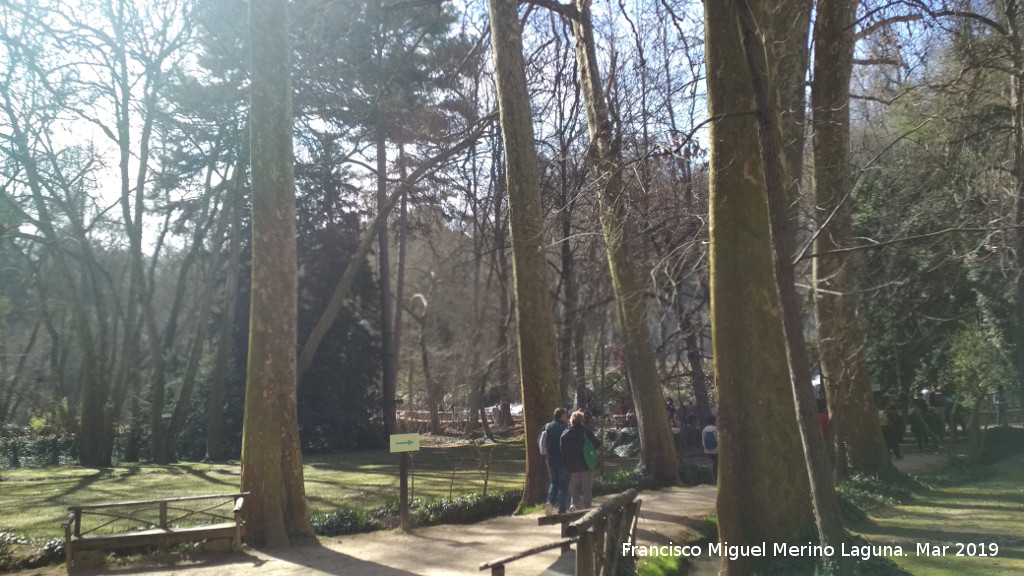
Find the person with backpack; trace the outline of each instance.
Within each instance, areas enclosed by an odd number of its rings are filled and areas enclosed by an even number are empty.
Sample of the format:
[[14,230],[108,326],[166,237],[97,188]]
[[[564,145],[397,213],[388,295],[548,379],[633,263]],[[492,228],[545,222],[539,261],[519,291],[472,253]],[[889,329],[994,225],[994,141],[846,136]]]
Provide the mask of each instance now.
[[704,452],[712,461],[713,469],[713,477],[717,485],[718,473],[718,455],[717,436],[716,417],[711,415],[708,420],[708,424],[702,431],[701,435]]
[[561,455],[560,442],[562,434],[568,429],[567,421],[567,410],[562,406],[553,411],[553,420],[545,425],[538,440],[539,449],[542,455],[546,456],[547,467],[549,472],[550,484],[545,509],[545,514],[550,516],[556,512],[563,515],[566,511],[566,507],[569,479],[569,475]]
[[569,420],[570,426],[562,435],[560,441],[560,447],[563,463],[570,476],[568,491],[570,503],[569,511],[590,508],[592,504],[593,471],[596,467],[599,459],[597,449],[601,447],[601,442],[590,430],[585,427],[585,414],[581,411],[574,411]]

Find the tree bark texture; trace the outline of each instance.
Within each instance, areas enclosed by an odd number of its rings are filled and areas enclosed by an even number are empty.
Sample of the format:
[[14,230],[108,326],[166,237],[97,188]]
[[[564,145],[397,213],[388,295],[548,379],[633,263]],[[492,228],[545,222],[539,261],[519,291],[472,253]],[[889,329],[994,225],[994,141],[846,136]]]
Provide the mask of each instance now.
[[253,545],[272,547],[289,545],[294,539],[313,536],[306,509],[296,407],[297,277],[290,70],[286,0],[252,0],[249,9],[249,26],[252,51],[251,125],[252,189],[252,299],[250,311],[250,331],[242,453],[242,490],[251,492],[246,504],[247,537]]
[[1012,174],[1014,178],[1014,223],[1017,227],[1015,252],[1017,271],[1016,294],[1016,329],[1014,335],[1014,359],[1020,394],[1024,401],[1024,272],[1024,203],[1024,39],[1021,35],[1020,6],[1018,0],[1005,0],[1005,12],[1011,59],[1011,103],[1013,159]]
[[648,329],[644,286],[637,273],[629,240],[631,236],[626,211],[621,168],[621,151],[613,136],[610,116],[600,77],[589,0],[576,0],[577,17],[573,19],[573,31],[576,42],[576,58],[591,140],[590,160],[596,172],[601,223],[604,235],[618,318],[624,335],[627,366],[639,430],[644,462],[660,481],[672,485],[679,479],[674,442],[668,420],[664,396]]
[[[719,469],[717,505],[720,539],[737,545],[798,539],[813,520],[810,504],[810,493],[789,378],[780,308],[773,278],[769,230],[756,123],[752,115],[755,105],[733,2],[705,2],[706,56],[710,125],[710,254],[711,314],[715,380],[718,396]],[[723,575],[749,575],[759,567],[759,559],[743,557],[733,560],[723,557]]]
[[[864,336],[857,319],[857,299],[851,290],[852,255],[824,254],[814,258],[814,294],[823,379],[828,399],[837,471],[841,476],[852,470],[867,473],[876,472],[890,464],[879,424],[864,359]],[[820,222],[815,240],[815,253],[822,254],[849,244],[851,233],[851,190],[849,88],[852,70],[855,39],[854,20],[859,0],[822,0],[818,6],[814,30],[816,50],[811,91],[813,126],[814,199]]]
[[[386,434],[392,434],[395,430],[395,399],[397,380],[397,357],[394,339],[394,326],[392,318],[392,300],[391,296],[388,228],[386,218],[378,228],[378,248],[379,286],[382,369],[382,402],[383,420]],[[376,148],[377,160],[377,206],[380,213],[387,211],[387,151],[385,137],[386,128],[382,113],[377,128]]]
[[[747,0],[736,0],[744,50],[754,96],[762,167],[763,186],[767,206],[775,281],[782,317],[791,385],[811,490],[811,496],[820,544],[838,549],[843,533],[840,512],[824,440],[820,431],[811,381],[810,366],[804,336],[804,321],[796,288],[792,245],[785,185],[786,180],[778,138],[776,114],[769,95],[770,80],[766,69],[771,60],[765,60],[766,50],[752,12]],[[802,37],[787,35],[795,46],[801,39],[806,43],[807,30]],[[824,560],[826,573],[830,573],[831,560]],[[805,0],[792,0],[797,4]]]
[[535,440],[554,408],[560,404],[560,395],[553,316],[548,297],[543,220],[538,165],[522,50],[522,31],[518,16],[518,2],[514,0],[488,0],[495,65],[495,79],[504,147],[513,263],[513,273],[526,448],[526,478],[522,506],[541,502],[545,497],[547,482],[545,464]]

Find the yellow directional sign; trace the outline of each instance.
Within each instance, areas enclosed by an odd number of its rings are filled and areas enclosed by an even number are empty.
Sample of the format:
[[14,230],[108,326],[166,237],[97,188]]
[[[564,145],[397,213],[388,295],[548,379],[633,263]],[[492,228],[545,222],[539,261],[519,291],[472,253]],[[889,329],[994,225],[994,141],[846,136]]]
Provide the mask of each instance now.
[[390,453],[419,451],[420,447],[420,437],[418,433],[409,433],[407,434],[394,434],[390,436]]

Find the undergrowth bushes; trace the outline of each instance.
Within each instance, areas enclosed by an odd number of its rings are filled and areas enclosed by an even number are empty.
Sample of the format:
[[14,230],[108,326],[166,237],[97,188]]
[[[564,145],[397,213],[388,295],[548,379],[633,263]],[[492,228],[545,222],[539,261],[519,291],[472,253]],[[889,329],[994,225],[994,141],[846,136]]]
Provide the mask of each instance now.
[[12,532],[7,530],[0,530],[0,572],[5,572],[35,568],[57,563],[64,559],[64,538],[54,538],[43,540],[30,540],[16,535]]
[[74,436],[70,435],[38,435],[27,433],[15,433],[5,432],[0,438],[0,469],[5,469],[25,467],[37,467],[67,465],[75,463],[77,459]]
[[907,502],[913,497],[913,493],[925,489],[923,485],[912,477],[893,468],[887,468],[876,474],[857,474],[848,479],[837,483],[836,490],[845,519],[850,520],[863,519],[863,514],[858,514],[856,510],[866,512],[890,505],[895,505]]
[[[514,512],[522,497],[522,492],[518,490],[490,492],[487,496],[479,492],[463,495],[450,499],[415,499],[410,504],[410,512],[413,525],[417,527],[445,524],[468,524],[499,516],[509,515]],[[367,510],[345,507],[328,514],[316,513],[311,515],[310,520],[316,534],[323,536],[335,536],[367,532],[391,527],[389,521],[399,514],[398,504],[390,503],[383,506]]]
[[983,464],[991,464],[1024,451],[1024,429],[1002,426],[986,429],[982,451],[978,456],[978,461]]

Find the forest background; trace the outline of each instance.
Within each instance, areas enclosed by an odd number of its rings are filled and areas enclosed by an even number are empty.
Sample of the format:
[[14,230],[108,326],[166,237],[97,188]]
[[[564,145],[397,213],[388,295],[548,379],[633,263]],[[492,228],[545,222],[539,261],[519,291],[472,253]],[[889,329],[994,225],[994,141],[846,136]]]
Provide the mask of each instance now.
[[[68,456],[87,466],[119,461],[234,458],[241,454],[252,253],[249,130],[249,44],[245,3],[174,0],[136,4],[115,0],[1,5],[0,74],[0,422],[5,436],[70,438]],[[440,432],[439,408],[455,406],[475,428],[484,407],[499,405],[504,423],[521,395],[506,177],[488,18],[482,6],[425,2],[372,3],[308,1],[290,2],[296,197],[299,441],[306,454],[383,445],[397,406],[427,411],[433,431]],[[775,87],[795,86],[796,99],[772,93],[783,142],[796,277],[813,364],[822,371],[834,419],[842,421],[842,383],[856,381],[890,395],[942,384],[979,413],[998,384],[1018,398],[1024,367],[1024,109],[1024,51],[1018,2],[845,2],[849,55],[818,66],[828,37],[823,1],[814,13],[813,45],[772,22],[812,11],[796,1],[760,15]],[[751,266],[734,277],[713,272],[715,246],[729,256],[769,247],[742,219],[719,219],[715,239],[712,139],[742,112],[715,113],[714,85],[746,80],[742,57],[714,67],[713,21],[698,2],[620,1],[594,4],[592,42],[621,180],[618,198],[635,267],[624,274],[640,289],[661,392],[707,416],[721,392],[774,404],[780,390],[757,381],[786,361],[783,349],[730,341],[710,351],[713,287],[737,289],[714,312],[746,325],[754,341],[765,335],[745,314],[742,288],[772,277]],[[630,394],[626,376],[636,370],[616,308],[616,275],[608,273],[602,173],[590,170],[597,146],[588,130],[587,104],[594,91],[575,72],[582,59],[565,8],[540,1],[522,10],[525,69],[537,151],[543,257],[562,402],[595,400],[602,410]],[[830,105],[805,104],[806,74],[813,55],[812,85],[834,68],[848,68],[849,156],[825,193],[828,143],[815,142]],[[804,61],[803,71],[786,85],[786,56]],[[756,140],[735,138],[720,149],[740,150]],[[859,455],[832,447],[856,467]],[[831,312],[829,298],[847,312]]]

